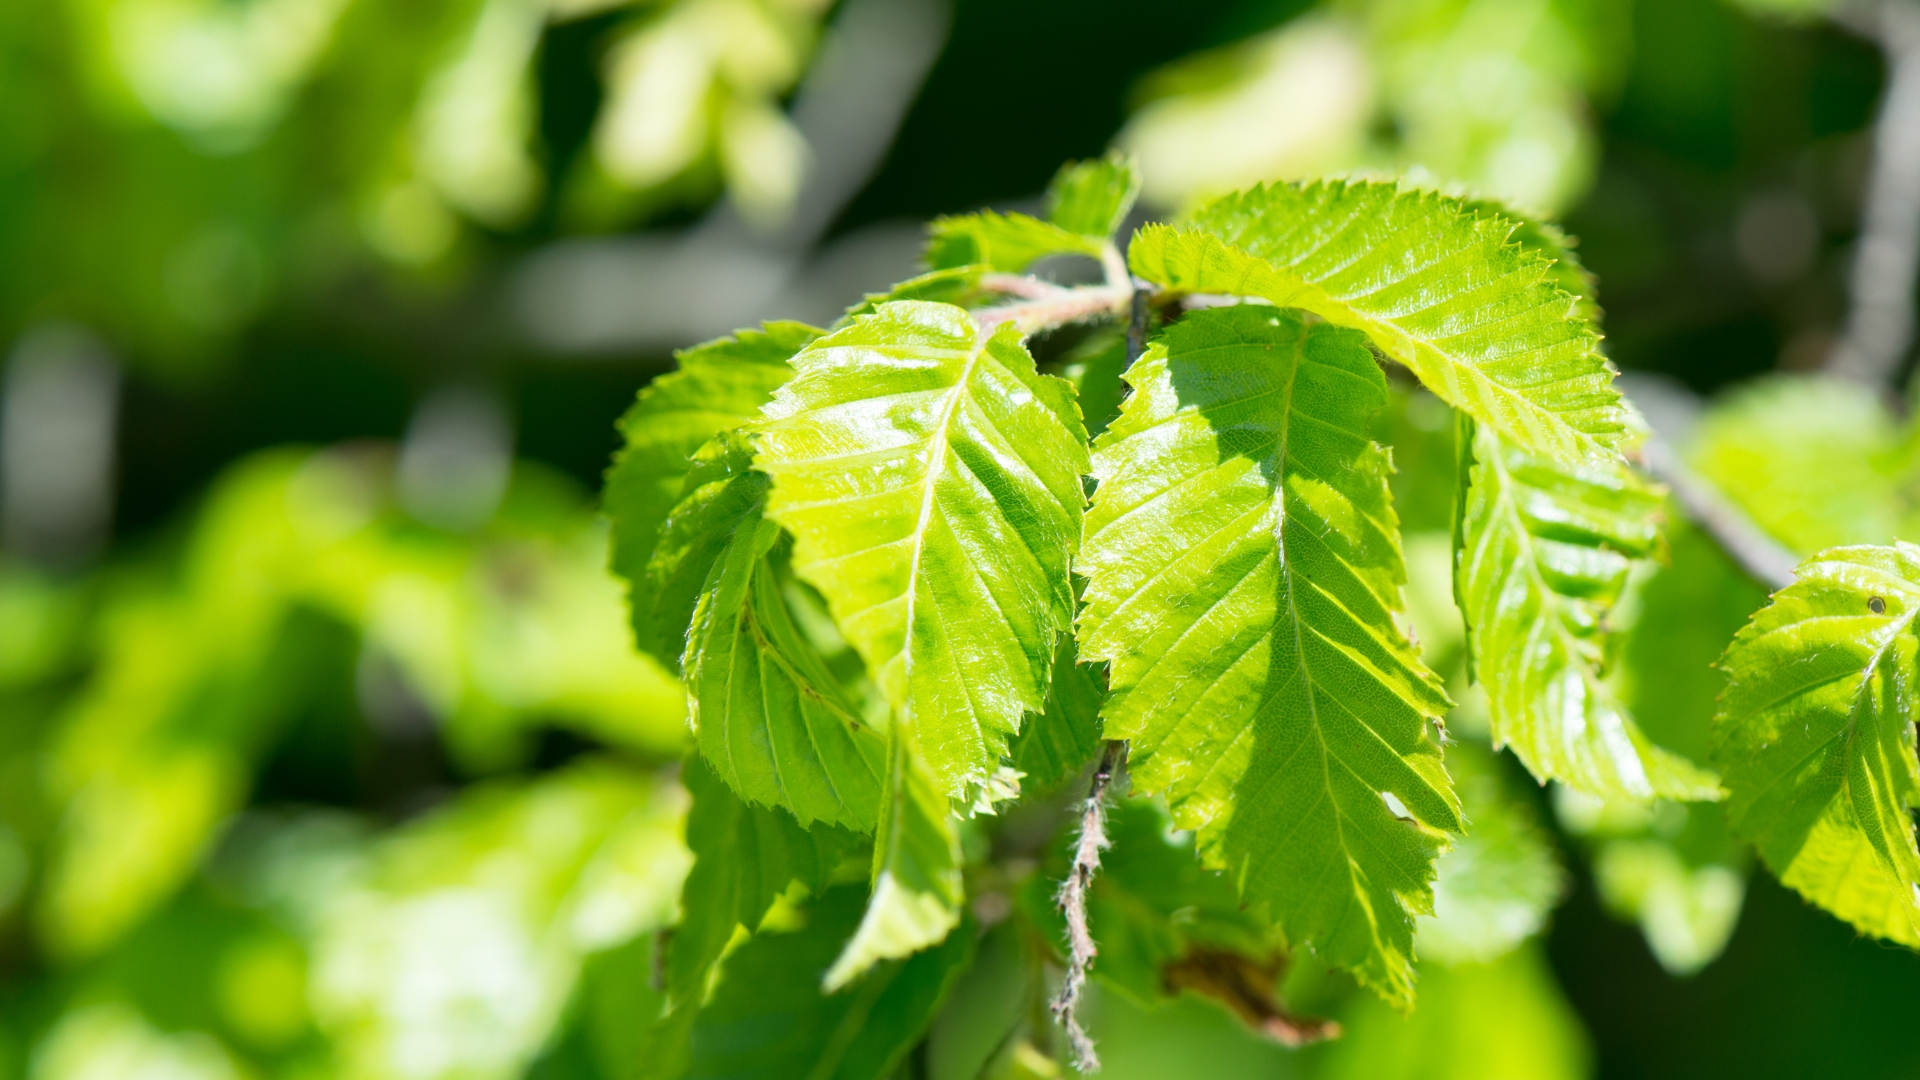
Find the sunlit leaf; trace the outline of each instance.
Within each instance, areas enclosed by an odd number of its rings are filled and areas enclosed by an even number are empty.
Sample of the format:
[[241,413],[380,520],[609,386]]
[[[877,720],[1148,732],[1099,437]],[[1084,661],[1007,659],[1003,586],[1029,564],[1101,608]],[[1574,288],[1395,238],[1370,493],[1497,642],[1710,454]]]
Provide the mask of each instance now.
[[1785,884],[1865,932],[1920,948],[1920,850],[1916,849],[1911,810],[1920,799],[1920,763],[1915,759],[1916,637],[1912,621],[1920,608],[1920,548],[1900,542],[1894,546],[1831,548],[1799,566],[1796,583],[1779,592],[1736,637],[1721,663],[1730,679],[1715,720],[1717,743],[1714,756],[1728,791],[1728,811],[1735,833],[1750,842]]
[[1106,238],[1112,236],[1121,226],[1139,194],[1141,180],[1137,166],[1130,159],[1120,155],[1110,155],[1103,158],[1070,164],[1062,168],[1053,180],[1047,193],[1047,220],[1065,230],[1085,236]]
[[1641,798],[1713,799],[1719,791],[1711,774],[1645,738],[1601,675],[1608,616],[1635,560],[1649,556],[1657,544],[1662,492],[1621,465],[1569,468],[1515,448],[1486,427],[1472,425],[1470,478],[1461,515],[1457,578],[1478,678],[1486,689],[1495,746],[1510,746],[1538,779],[1556,779],[1596,795]]
[[692,620],[685,663],[696,740],[715,773],[749,802],[791,810],[804,827],[818,820],[864,832],[873,829],[878,819],[886,761],[885,737],[869,727],[811,643],[795,626],[770,553],[781,541],[780,527],[760,516],[767,484],[764,476],[749,471],[750,459],[744,448],[732,459],[740,472],[724,486],[753,498],[724,530],[725,548],[713,562]]
[[1362,330],[1387,355],[1409,367],[1433,393],[1519,445],[1567,463],[1611,461],[1625,421],[1595,330],[1578,314],[1576,299],[1553,285],[1550,260],[1511,243],[1517,224],[1508,218],[1474,212],[1454,198],[1372,182],[1335,181],[1264,186],[1211,203],[1194,213],[1186,228],[1146,226],[1128,249],[1133,272],[1178,292],[1244,296],[1310,311],[1333,323]]
[[1311,946],[1397,1003],[1412,999],[1411,915],[1429,910],[1434,858],[1462,821],[1428,727],[1450,704],[1397,625],[1403,573],[1396,522],[1386,496],[1387,455],[1367,438],[1368,421],[1385,399],[1384,379],[1358,334],[1267,307],[1243,306],[1197,313],[1174,325],[1127,374],[1135,393],[1094,454],[1096,490],[1079,569],[1089,577],[1080,635],[1082,658],[1110,661],[1110,695],[1103,711],[1107,737],[1129,739],[1135,790],[1165,794],[1180,827],[1194,829],[1206,864],[1227,870],[1250,902],[1267,902],[1290,940]]
[[1036,372],[1013,327],[985,334],[956,306],[899,301],[884,306],[794,356],[795,378],[777,393],[759,430],[757,466],[773,478],[767,515],[794,534],[793,571],[823,594],[841,631],[860,654],[893,708],[909,723],[940,790],[962,800],[995,769],[1025,714],[1042,712],[1058,634],[1069,627],[1075,604],[1067,564],[1078,538],[1086,455],[1083,429],[1067,383]]

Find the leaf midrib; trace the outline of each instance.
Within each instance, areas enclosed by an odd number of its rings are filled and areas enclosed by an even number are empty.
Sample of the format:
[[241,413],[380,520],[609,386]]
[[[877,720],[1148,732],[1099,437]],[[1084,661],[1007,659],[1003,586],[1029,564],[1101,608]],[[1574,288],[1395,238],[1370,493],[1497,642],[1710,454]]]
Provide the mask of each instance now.
[[[953,387],[948,393],[928,446],[927,466],[922,478],[921,506],[915,522],[913,547],[905,590],[905,633],[902,647],[904,682],[911,687],[914,671],[914,643],[918,588],[926,537],[935,505],[935,487],[947,468],[949,430],[960,404],[968,393],[972,376],[986,350],[990,337],[976,333],[975,342]],[[903,693],[902,711],[910,723],[913,718],[913,697]]]
[[1315,742],[1319,745],[1323,782],[1320,796],[1331,804],[1336,838],[1350,886],[1346,904],[1334,925],[1342,923],[1361,884],[1356,874],[1353,854],[1346,835],[1345,814],[1334,797],[1330,763],[1332,752],[1323,730],[1315,694],[1316,683],[1307,662],[1303,627],[1297,607],[1295,573],[1287,557],[1286,527],[1289,521],[1286,483],[1295,390],[1301,368],[1309,362],[1305,346],[1310,332],[1304,321],[1299,324],[1299,336],[1289,368],[1284,391],[1280,426],[1270,458],[1274,464],[1276,525],[1273,530],[1278,565],[1285,590],[1287,617],[1294,636],[1296,670],[1300,678]]

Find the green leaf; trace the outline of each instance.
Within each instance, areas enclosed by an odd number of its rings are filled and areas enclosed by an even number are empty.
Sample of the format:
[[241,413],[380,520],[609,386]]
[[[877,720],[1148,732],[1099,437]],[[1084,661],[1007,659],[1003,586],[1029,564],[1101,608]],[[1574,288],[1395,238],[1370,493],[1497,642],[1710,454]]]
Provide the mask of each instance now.
[[1081,255],[1099,260],[1108,246],[1105,236],[1086,236],[1019,212],[1003,214],[988,209],[974,214],[938,218],[929,225],[929,240],[923,260],[936,271],[976,265],[1003,272],[1021,272],[1042,259],[1058,255]]
[[1138,196],[1139,176],[1131,162],[1121,156],[1066,165],[1056,176],[1047,193],[1047,216],[1044,220],[1020,213],[982,212],[936,219],[930,226],[925,261],[936,273],[972,266],[1005,272],[1022,272],[1041,259],[1061,255],[1080,255],[1099,260],[1109,257],[1111,239]]
[[960,921],[964,900],[959,844],[948,805],[911,748],[911,733],[897,719],[890,731],[886,802],[875,845],[872,891],[864,917],[824,978],[829,993],[846,986],[880,961],[901,958],[943,941]]
[[885,739],[866,724],[857,705],[831,674],[815,648],[796,627],[771,556],[782,537],[778,525],[761,517],[767,479],[750,471],[749,453],[743,446],[730,458],[738,471],[733,478],[711,485],[750,492],[753,499],[721,534],[727,544],[712,565],[691,622],[685,666],[693,727],[699,747],[716,774],[748,802],[790,810],[804,827],[818,820],[864,832],[872,830],[878,820],[886,758]]
[[1518,444],[1563,462],[1609,462],[1621,437],[1625,418],[1594,328],[1579,315],[1575,298],[1554,286],[1549,258],[1511,243],[1517,224],[1500,215],[1477,213],[1455,198],[1373,182],[1335,181],[1263,186],[1201,207],[1184,230],[1154,224],[1143,229],[1128,249],[1133,272],[1178,291],[1253,297],[1312,312],[1335,324],[1360,329],[1387,355],[1409,367],[1431,391]]
[[[612,569],[634,588],[633,616],[640,647],[653,651],[662,646],[651,624],[652,597],[640,595],[660,531],[682,494],[694,453],[713,437],[753,420],[775,389],[791,375],[786,360],[822,332],[795,322],[767,323],[762,331],[745,331],[677,353],[678,369],[645,387],[619,424],[625,442],[607,475],[604,500],[613,530]],[[655,656],[671,666],[679,661],[679,642]]]
[[1014,767],[1025,774],[1024,785],[1029,792],[1046,793],[1056,790],[1062,783],[1077,776],[1101,749],[1099,710],[1105,698],[1104,672],[1096,667],[1077,664],[1077,649],[1071,636],[1063,635],[1056,655],[1054,673],[1048,689],[1046,708],[1039,716],[1031,718],[1011,747]]
[[1501,762],[1476,743],[1453,743],[1447,748],[1446,763],[1457,786],[1469,825],[1466,835],[1438,858],[1432,915],[1418,918],[1417,943],[1421,957],[1447,964],[1487,962],[1507,953],[1539,932],[1566,890],[1566,880],[1550,838],[1541,828],[1530,807],[1506,790],[1499,772]]
[[1429,910],[1434,857],[1461,823],[1457,805],[1428,729],[1450,704],[1397,625],[1404,576],[1396,523],[1386,492],[1387,453],[1367,438],[1368,421],[1385,399],[1384,379],[1358,333],[1307,321],[1297,312],[1244,305],[1197,313],[1170,328],[1127,375],[1135,394],[1096,448],[1092,470],[1098,481],[1079,569],[1089,577],[1080,637],[1082,658],[1110,661],[1110,695],[1103,713],[1107,737],[1130,739],[1135,790],[1166,794],[1178,825],[1196,830],[1202,859],[1229,872],[1249,901],[1268,903],[1292,942],[1307,943],[1397,1003],[1411,1001],[1411,914]]
[[1721,663],[1730,678],[1716,718],[1716,762],[1725,778],[1734,833],[1751,842],[1783,883],[1865,932],[1920,948],[1920,851],[1916,851],[1911,810],[1920,794],[1920,766],[1915,757],[1915,614],[1920,611],[1920,548],[1903,542],[1891,547],[1845,547],[1825,551],[1799,566],[1796,583],[1779,592],[1736,637]]
[[795,885],[817,896],[842,860],[860,846],[857,836],[820,824],[804,829],[785,811],[756,808],[744,803],[696,757],[684,765],[683,779],[693,798],[686,825],[687,843],[695,858],[681,896],[682,918],[668,949],[668,991],[673,1002],[697,1004],[705,992],[710,969],[726,951],[738,928],[756,932],[769,909]]
[[1620,465],[1566,467],[1516,448],[1477,424],[1462,438],[1470,440],[1472,459],[1460,525],[1457,582],[1477,676],[1486,688],[1494,746],[1510,746],[1538,780],[1554,779],[1601,797],[1715,799],[1719,790],[1711,773],[1654,744],[1639,730],[1601,674],[1608,616],[1635,561],[1651,555],[1658,545],[1663,492]]
[[859,888],[834,888],[805,909],[806,927],[791,933],[767,933],[746,943],[728,958],[713,998],[692,1022],[690,1078],[793,1080],[881,1080],[918,1041],[974,952],[974,933],[953,933],[944,946],[899,962],[881,964],[857,983],[838,993],[822,993],[819,973],[833,960],[836,948],[862,916]]
[[[713,438],[693,455],[681,496],[662,523],[644,578],[645,590],[635,589],[633,618],[642,648],[677,665],[683,661],[692,618],[716,561],[724,555],[744,520],[763,506],[768,482],[765,476],[752,471],[752,446],[744,433],[736,430]],[[640,606],[643,599],[651,601],[645,609]]]
[[1130,158],[1120,154],[1111,154],[1101,159],[1072,163],[1062,168],[1051,183],[1047,195],[1047,220],[1067,231],[1089,237],[1110,238],[1120,228],[1138,196],[1141,182],[1138,168]]
[[796,355],[796,375],[767,406],[756,465],[773,479],[767,515],[794,534],[793,571],[818,590],[893,708],[909,725],[942,791],[962,801],[994,771],[1025,714],[1043,711],[1057,635],[1071,625],[1075,602],[1068,569],[1084,505],[1085,435],[1067,383],[1038,373],[1012,326],[983,334],[958,307],[920,302],[889,303]]
[[981,280],[990,271],[981,265],[964,265],[929,271],[906,280],[883,292],[866,294],[861,302],[851,307],[834,325],[833,330],[842,329],[860,317],[870,315],[882,304],[899,301],[920,301],[942,303],[971,308],[1002,298],[1004,294],[982,287]]

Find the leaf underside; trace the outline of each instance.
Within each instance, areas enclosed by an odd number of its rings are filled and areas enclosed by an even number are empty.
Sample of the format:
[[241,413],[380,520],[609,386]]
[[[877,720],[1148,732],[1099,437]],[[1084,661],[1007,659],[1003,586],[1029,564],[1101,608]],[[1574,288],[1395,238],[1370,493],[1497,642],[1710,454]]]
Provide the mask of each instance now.
[[1720,664],[1730,679],[1715,720],[1715,764],[1722,770],[1733,831],[1753,844],[1783,883],[1865,932],[1920,948],[1920,850],[1916,849],[1911,811],[1920,799],[1920,765],[1915,756],[1916,613],[1920,613],[1920,547],[1902,542],[1892,547],[1845,547],[1826,550],[1800,565],[1795,583],[1783,590],[1740,631]]
[[1024,715],[1043,711],[1058,635],[1070,626],[1075,603],[1067,567],[1079,534],[1086,455],[1084,432],[1067,383],[1038,373],[1012,326],[983,335],[960,307],[923,302],[890,302],[794,356],[795,378],[777,393],[758,432],[758,467],[772,478],[767,515],[794,535],[792,569],[823,596],[840,630],[858,652],[896,714],[905,719],[942,792],[965,802],[998,766]]
[[1494,744],[1509,746],[1539,781],[1557,780],[1602,798],[1709,800],[1720,797],[1714,775],[1648,740],[1600,674],[1608,616],[1635,561],[1651,555],[1658,542],[1662,492],[1621,465],[1570,469],[1511,446],[1485,426],[1469,425],[1473,459],[1460,524],[1458,587],[1478,677],[1486,689]]
[[1130,739],[1135,790],[1165,794],[1180,827],[1196,829],[1202,859],[1229,872],[1248,901],[1267,904],[1291,941],[1306,943],[1398,1004],[1412,1000],[1411,915],[1430,910],[1434,858],[1462,821],[1428,726],[1450,703],[1397,627],[1404,571],[1386,485],[1389,457],[1367,437],[1369,417],[1385,402],[1384,379],[1359,334],[1323,324],[1309,326],[1299,312],[1244,305],[1197,313],[1174,325],[1127,374],[1135,394],[1097,446],[1092,469],[1098,481],[1078,568],[1089,577],[1081,626],[1081,658],[1110,661],[1110,695],[1103,711],[1107,737]]
[[1625,418],[1595,331],[1582,315],[1580,302],[1554,284],[1552,260],[1511,241],[1518,223],[1447,196],[1362,180],[1268,185],[1221,199],[1198,210],[1184,229],[1155,224],[1142,229],[1128,250],[1133,272],[1176,291],[1251,297],[1312,312],[1334,324],[1359,329],[1384,353],[1410,368],[1431,391],[1515,443],[1564,463],[1612,461]]

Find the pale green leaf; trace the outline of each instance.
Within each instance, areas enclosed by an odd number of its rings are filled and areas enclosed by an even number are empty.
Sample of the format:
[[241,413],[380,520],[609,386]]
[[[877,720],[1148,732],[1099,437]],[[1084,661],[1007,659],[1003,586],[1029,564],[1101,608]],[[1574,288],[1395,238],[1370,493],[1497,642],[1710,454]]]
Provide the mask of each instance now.
[[[745,331],[677,353],[678,370],[660,377],[642,391],[619,424],[625,443],[608,472],[604,500],[613,528],[612,569],[635,589],[633,613],[640,645],[651,651],[660,645],[651,627],[652,598],[639,596],[661,528],[680,499],[694,453],[715,436],[752,420],[773,391],[791,375],[786,360],[821,333],[799,323],[775,322],[758,331]],[[679,661],[678,643],[657,657],[670,665]]]
[[929,239],[924,258],[928,266],[936,271],[976,265],[1004,272],[1022,272],[1039,260],[1058,255],[1078,255],[1099,259],[1108,244],[1104,236],[1086,236],[1029,215],[986,210],[974,214],[938,218],[929,225]]
[[1717,715],[1715,761],[1723,773],[1733,831],[1754,844],[1765,862],[1789,887],[1865,932],[1920,948],[1920,850],[1916,850],[1911,810],[1920,794],[1920,766],[1915,757],[1915,615],[1920,612],[1920,547],[1900,542],[1894,546],[1831,548],[1799,566],[1796,583],[1779,592],[1736,637],[1721,663],[1730,678]]
[[1051,183],[1047,195],[1047,220],[1063,229],[1088,237],[1109,238],[1119,229],[1138,196],[1141,182],[1138,167],[1125,155],[1111,154],[1100,159],[1072,163],[1062,168]]
[[1417,944],[1422,958],[1449,964],[1486,962],[1502,956],[1542,930],[1548,914],[1565,893],[1566,881],[1551,840],[1538,823],[1531,807],[1506,790],[1498,771],[1502,762],[1474,743],[1454,743],[1447,748],[1446,763],[1460,794],[1468,826],[1466,835],[1438,858],[1432,915],[1417,919]]
[[1566,467],[1514,447],[1483,426],[1471,425],[1472,466],[1461,518],[1457,579],[1477,676],[1486,689],[1494,745],[1511,747],[1538,780],[1554,779],[1601,797],[1714,799],[1719,791],[1712,774],[1646,739],[1601,675],[1607,620],[1634,563],[1656,550],[1663,493],[1622,465]]
[[842,988],[881,961],[901,958],[942,942],[960,921],[964,895],[958,839],[948,805],[910,745],[910,734],[898,720],[890,731],[886,800],[875,845],[872,892],[860,924],[825,974],[823,986],[830,992]]
[[973,932],[954,933],[942,947],[878,966],[858,982],[837,993],[822,993],[819,974],[833,959],[840,942],[862,917],[859,888],[834,888],[804,910],[805,927],[789,933],[766,933],[742,945],[725,963],[722,979],[712,998],[691,1023],[691,1077],[733,1080],[879,1080],[887,1075],[927,1029],[936,1011],[970,961],[974,946]]
[[682,917],[670,943],[667,966],[669,995],[677,1003],[698,1004],[706,989],[709,971],[725,952],[739,927],[755,932],[774,902],[795,886],[818,895],[842,860],[859,847],[856,836],[821,824],[804,829],[786,812],[749,806],[724,785],[697,757],[685,763],[683,777],[693,799],[686,826],[687,843],[695,858],[681,896]]
[[1579,313],[1576,299],[1554,285],[1550,259],[1511,242],[1517,223],[1495,214],[1477,213],[1455,198],[1371,182],[1334,181],[1264,186],[1201,207],[1184,230],[1157,225],[1144,228],[1128,249],[1133,272],[1176,291],[1251,297],[1310,311],[1336,324],[1362,330],[1383,353],[1408,366],[1435,394],[1518,444],[1563,462],[1608,462],[1621,437],[1625,418],[1595,331]]
[[[716,774],[749,802],[790,810],[805,827],[818,820],[864,832],[872,830],[878,819],[886,756],[884,737],[866,725],[857,706],[794,623],[772,555],[782,536],[778,526],[762,517],[766,477],[750,471],[748,452],[742,447],[732,456],[736,476],[701,489],[724,486],[752,499],[717,534],[726,544],[713,561],[691,623],[684,665],[697,744]],[[676,534],[670,520],[668,540]]]
[[758,467],[773,478],[767,515],[794,534],[793,569],[824,596],[838,626],[866,663],[886,698],[911,727],[941,790],[964,802],[998,765],[1025,714],[1042,712],[1058,634],[1070,626],[1075,601],[1067,566],[1079,534],[1086,455],[1083,429],[1067,383],[1038,373],[1012,326],[984,334],[959,307],[919,302],[890,303],[795,355],[796,377],[775,396],[758,431]]
[[968,308],[984,305],[1005,295],[985,288],[980,283],[990,269],[979,265],[963,265],[928,271],[899,283],[884,292],[867,294],[834,324],[834,331],[843,328],[862,316],[870,315],[882,304],[899,301],[921,301],[951,304]]
[[1434,857],[1462,822],[1429,727],[1450,704],[1397,625],[1404,577],[1397,526],[1386,492],[1387,453],[1367,438],[1368,421],[1385,400],[1384,379],[1360,335],[1283,310],[1242,306],[1197,313],[1174,325],[1128,373],[1135,393],[1094,454],[1095,494],[1079,569],[1089,577],[1080,637],[1082,658],[1110,660],[1110,696],[1103,712],[1107,738],[1129,738],[1135,790],[1165,793],[1180,827],[1195,829],[1205,863],[1227,870],[1248,901],[1268,904],[1292,941],[1309,944],[1398,1003],[1412,998],[1411,915],[1429,910]]

